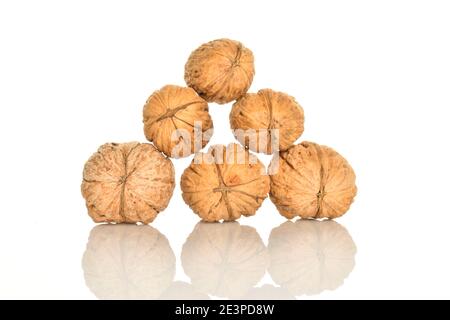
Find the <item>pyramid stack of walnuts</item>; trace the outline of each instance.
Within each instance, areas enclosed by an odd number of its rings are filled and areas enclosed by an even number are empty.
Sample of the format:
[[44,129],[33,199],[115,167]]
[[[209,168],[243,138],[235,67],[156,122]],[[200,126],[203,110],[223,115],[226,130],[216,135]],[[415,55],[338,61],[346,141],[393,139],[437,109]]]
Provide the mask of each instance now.
[[[356,194],[355,174],[348,162],[338,153],[329,147],[310,142],[294,143],[302,135],[304,128],[304,111],[291,95],[265,88],[255,93],[247,93],[255,74],[253,53],[240,42],[227,39],[219,39],[204,44],[192,52],[185,66],[184,76],[187,87],[167,85],[152,93],[145,103],[143,111],[144,135],[152,144],[135,142],[118,144],[108,143],[101,146],[86,163],[83,171],[82,194],[85,199],[89,214],[95,222],[130,223],[151,223],[162,210],[167,207],[175,185],[174,168],[170,158],[179,158],[194,155],[192,162],[181,176],[181,188],[184,201],[203,221],[232,221],[244,216],[253,216],[268,195],[281,214],[287,218],[335,218],[344,214],[349,208]],[[236,139],[241,144],[217,145],[211,146],[207,152],[201,152],[213,135],[213,124],[209,111],[209,103],[225,104],[235,100],[230,113],[230,126]],[[268,171],[255,155],[251,152],[274,154]]]

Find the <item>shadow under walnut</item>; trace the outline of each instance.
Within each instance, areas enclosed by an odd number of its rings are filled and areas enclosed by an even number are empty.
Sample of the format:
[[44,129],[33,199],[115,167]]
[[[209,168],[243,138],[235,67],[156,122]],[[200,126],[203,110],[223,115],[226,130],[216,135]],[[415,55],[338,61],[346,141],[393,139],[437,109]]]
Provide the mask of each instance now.
[[85,165],[83,172],[83,181],[81,186],[82,194],[85,199],[89,215],[96,222],[134,223],[141,222],[145,224],[152,222],[160,211],[166,208],[172,195],[175,184],[174,169],[171,159],[165,158],[152,144],[143,144],[136,142],[129,143],[108,143],[103,145],[90,158]]

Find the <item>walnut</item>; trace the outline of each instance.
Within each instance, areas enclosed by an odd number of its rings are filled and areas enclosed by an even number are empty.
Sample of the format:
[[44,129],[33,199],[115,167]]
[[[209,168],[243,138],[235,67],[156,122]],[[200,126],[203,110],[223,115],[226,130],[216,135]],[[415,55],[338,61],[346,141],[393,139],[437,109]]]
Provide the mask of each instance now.
[[204,98],[209,102],[226,103],[237,99],[247,92],[252,82],[254,74],[254,58],[252,52],[237,41],[226,39],[219,39],[204,44],[192,52],[185,66],[185,80],[188,86],[193,88]]
[[302,142],[301,144],[293,146],[284,152],[280,152],[279,159],[276,155],[269,166],[269,172],[273,173],[271,177],[271,183],[270,198],[283,216],[290,219],[296,216],[304,218],[335,218],[343,215],[349,208],[356,194],[355,175],[353,170],[346,160],[334,150],[328,147],[309,142]]
[[173,85],[167,85],[162,88],[154,92],[147,100],[143,110],[144,133],[147,139],[155,144],[158,149],[168,156],[176,158],[185,157],[197,152],[207,144],[212,134],[213,123],[208,112],[208,103],[203,99],[191,88],[182,87]]
[[268,266],[268,256],[266,248],[255,229],[248,226],[241,226],[236,222],[210,224],[199,221],[183,246],[181,256],[182,265],[185,273],[191,280],[192,285],[199,291],[216,296],[234,298],[243,296],[247,291],[259,282],[264,275]]
[[261,89],[256,94],[248,93],[237,101],[233,105],[230,115],[230,125],[237,140],[243,145],[253,151],[258,152],[263,152],[269,154],[279,150],[284,150],[291,146],[301,135],[304,129],[304,113],[302,107],[296,102],[294,98],[284,93],[274,91],[270,89]]
[[165,236],[155,229],[147,225],[98,225],[91,231],[86,250],[83,256],[82,263],[86,285],[99,299],[153,299],[159,297],[172,283],[175,273],[175,256]]
[[103,144],[90,158],[85,165],[83,173],[82,194],[86,201],[89,215],[96,222],[134,223],[141,222],[146,224],[152,222],[158,213],[166,208],[172,195],[174,187],[174,169],[170,160],[166,158],[153,146],[149,144],[141,144],[136,142],[122,144],[112,143]]
[[231,144],[226,147],[222,145],[212,146],[207,153],[197,153],[190,165],[184,172],[181,178],[181,187],[183,199],[191,208],[197,214],[205,221],[211,222],[223,220],[228,221],[239,219],[241,215],[248,216],[254,215],[269,192],[269,178],[265,173],[265,167],[255,156],[236,144]]
[[330,220],[323,221],[305,220],[300,219],[295,222],[287,221],[280,226],[272,230],[269,238],[268,247],[270,258],[270,265],[268,270],[274,282],[296,295],[310,294],[317,294],[325,290],[333,290],[340,286],[353,269],[355,262],[356,246],[346,229],[334,221]]

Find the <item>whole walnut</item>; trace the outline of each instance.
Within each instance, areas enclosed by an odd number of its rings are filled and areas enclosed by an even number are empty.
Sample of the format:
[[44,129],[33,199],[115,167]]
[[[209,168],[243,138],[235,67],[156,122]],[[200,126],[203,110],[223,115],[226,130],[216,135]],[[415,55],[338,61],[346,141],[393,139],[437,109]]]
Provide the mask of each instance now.
[[270,154],[279,150],[285,150],[289,147],[300,137],[304,130],[304,113],[302,107],[296,102],[294,98],[284,93],[274,91],[270,89],[262,89],[256,93],[248,93],[237,101],[233,105],[230,115],[230,125],[237,140],[243,145],[253,151]]
[[330,220],[323,221],[305,220],[300,219],[294,222],[288,221],[273,230],[269,236],[268,247],[270,258],[270,265],[268,270],[274,282],[295,295],[308,295],[317,294],[325,290],[333,290],[339,287],[354,268],[355,262],[356,246],[346,229],[334,221]]
[[107,143],[103,145],[90,158],[85,165],[83,173],[82,194],[85,199],[89,215],[96,222],[134,223],[141,222],[146,224],[152,222],[158,213],[166,208],[172,195],[174,187],[174,168],[170,160],[166,158],[151,144],[143,144],[136,142],[129,143]]
[[160,296],[172,283],[175,273],[175,256],[166,237],[157,230],[147,225],[125,225],[99,225],[92,229],[82,261],[85,281],[89,289],[100,299],[154,299]]
[[181,187],[183,199],[202,220],[210,222],[223,220],[230,221],[238,219],[241,215],[248,216],[254,215],[269,192],[269,178],[265,173],[265,167],[255,156],[237,144],[231,144],[226,147],[222,145],[211,146],[207,153],[200,153],[196,154],[190,165],[183,173],[181,179]]
[[191,87],[209,102],[216,102],[220,104],[227,103],[237,99],[247,92],[252,82],[254,74],[254,60],[253,53],[245,47],[240,42],[228,39],[219,39],[204,44],[192,52],[185,66],[185,80],[188,86]]
[[212,224],[199,222],[189,236],[182,248],[181,261],[185,273],[191,280],[192,285],[199,291],[216,296],[232,298],[242,297],[251,288],[259,282],[264,275],[268,266],[268,256],[266,247],[255,229],[248,226],[241,226],[236,222],[218,223]]
[[147,139],[152,142],[161,151],[169,157],[177,158],[186,157],[201,150],[208,142],[212,135],[213,122],[208,112],[208,103],[203,99],[191,88],[182,87],[173,85],[166,85],[159,90],[155,91],[148,99],[144,107],[143,112],[144,132]]
[[290,219],[296,216],[304,218],[335,218],[343,215],[349,208],[356,194],[357,190],[354,171],[346,160],[333,149],[310,142],[302,142],[301,144],[293,146],[272,159],[269,168],[271,175],[271,181],[270,198],[276,206],[280,214]]

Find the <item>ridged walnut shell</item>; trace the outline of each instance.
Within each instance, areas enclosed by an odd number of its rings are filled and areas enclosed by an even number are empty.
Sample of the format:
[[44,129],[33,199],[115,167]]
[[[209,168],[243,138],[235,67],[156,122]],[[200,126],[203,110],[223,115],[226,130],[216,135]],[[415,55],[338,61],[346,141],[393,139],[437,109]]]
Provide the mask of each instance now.
[[275,151],[287,149],[300,137],[304,130],[304,113],[302,108],[293,97],[281,92],[277,92],[270,89],[262,89],[256,93],[248,93],[236,102],[233,105],[230,115],[230,125],[237,140],[246,147],[255,152],[262,152],[267,154],[271,154]]
[[353,170],[349,164],[340,154],[328,147],[309,142],[303,142],[280,153],[279,158],[275,156],[270,165],[271,181],[270,198],[276,206],[280,214],[290,219],[296,216],[304,218],[335,218],[343,215],[349,208],[356,194],[355,175]]
[[185,80],[188,86],[191,87],[209,102],[215,102],[221,104],[227,103],[237,99],[246,93],[252,82],[254,74],[254,60],[253,53],[240,42],[228,39],[219,39],[204,44],[192,52],[185,66]]
[[103,145],[90,158],[85,165],[83,173],[82,194],[85,199],[89,215],[96,222],[134,223],[141,222],[145,224],[152,222],[158,213],[166,208],[172,195],[174,187],[174,168],[170,160],[164,157],[153,145],[132,142],[119,144],[115,143],[108,143]]
[[100,299],[154,299],[160,296],[172,283],[175,273],[176,260],[174,254],[166,237],[157,230],[147,225],[99,225],[92,229],[82,261],[82,266],[86,283],[89,289]]
[[329,221],[300,220],[294,222],[288,221],[273,229],[269,237],[268,246],[270,258],[270,265],[268,270],[275,283],[286,289],[293,295],[308,295],[317,294],[325,290],[333,290],[339,287],[354,268],[355,262],[356,246],[347,230],[336,222]]
[[267,250],[261,238],[254,228],[247,226],[241,226],[236,222],[211,224],[199,222],[189,236],[182,248],[181,260],[184,271],[191,280],[192,284],[198,291],[220,297],[235,298],[242,297],[246,292],[260,281],[267,269],[269,260]]
[[162,88],[154,92],[148,99],[144,107],[143,112],[144,132],[146,137],[149,141],[153,142],[155,146],[167,156],[175,158],[186,157],[201,150],[208,142],[212,134],[213,123],[208,111],[208,103],[203,99],[191,88],[182,87],[173,85],[167,85]]
[[226,147],[222,145],[212,146],[207,153],[197,153],[190,165],[184,172],[181,178],[181,187],[183,199],[202,220],[210,222],[223,220],[230,221],[238,219],[241,215],[248,216],[254,215],[269,192],[269,178],[265,173],[265,168],[255,155],[251,154],[242,147],[236,144],[231,144]]

